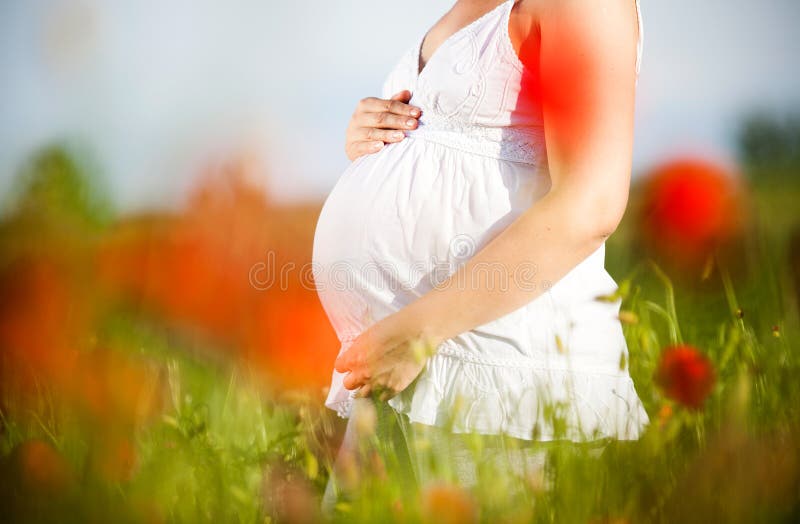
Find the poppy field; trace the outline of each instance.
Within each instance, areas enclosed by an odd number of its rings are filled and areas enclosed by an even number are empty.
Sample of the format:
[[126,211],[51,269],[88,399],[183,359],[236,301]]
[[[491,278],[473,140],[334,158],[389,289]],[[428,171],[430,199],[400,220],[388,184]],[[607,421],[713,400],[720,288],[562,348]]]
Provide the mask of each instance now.
[[[622,300],[621,317],[631,357],[625,362],[651,420],[640,440],[611,442],[598,454],[566,442],[548,443],[546,466],[519,473],[487,460],[474,487],[462,487],[448,478],[446,464],[431,465],[439,480],[406,490],[393,475],[391,462],[378,455],[346,471],[356,494],[338,501],[332,514],[322,514],[320,504],[346,424],[323,404],[339,344],[319,303],[308,272],[314,229],[321,204],[282,205],[250,182],[250,165],[239,157],[201,174],[180,209],[118,213],[103,191],[103,174],[68,146],[54,145],[36,152],[17,175],[13,194],[4,201],[0,232],[0,501],[4,522],[438,522],[632,523],[649,522],[795,522],[800,520],[800,188],[796,158],[775,164],[751,139],[749,153],[736,165],[698,157],[679,157],[656,166],[634,181],[626,219],[607,242],[606,267],[619,286],[614,295],[596,300]],[[375,429],[368,421],[357,428],[367,440]],[[273,276],[271,267],[292,268]]]

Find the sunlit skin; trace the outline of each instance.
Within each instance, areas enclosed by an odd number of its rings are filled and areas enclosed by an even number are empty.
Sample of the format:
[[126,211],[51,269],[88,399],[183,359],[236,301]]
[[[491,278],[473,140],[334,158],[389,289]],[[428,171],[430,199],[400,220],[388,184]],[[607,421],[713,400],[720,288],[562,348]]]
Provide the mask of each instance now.
[[[419,358],[419,340],[434,348],[445,340],[503,316],[529,303],[600,247],[619,224],[627,205],[632,159],[637,31],[636,7],[633,0],[521,0],[513,9],[509,28],[512,42],[525,67],[539,71],[539,85],[529,87],[521,96],[535,96],[541,99],[551,190],[515,220],[446,281],[405,308],[371,325],[335,362],[336,371],[347,372],[343,385],[350,390],[359,388],[358,397],[374,394],[384,401],[406,388],[424,368],[425,358]],[[428,58],[449,34],[496,6],[497,2],[459,0],[448,14],[436,24],[423,51],[423,60]],[[504,288],[480,278],[471,286],[458,286],[484,264],[503,267],[511,285]],[[535,285],[514,286],[515,268],[536,265]]]

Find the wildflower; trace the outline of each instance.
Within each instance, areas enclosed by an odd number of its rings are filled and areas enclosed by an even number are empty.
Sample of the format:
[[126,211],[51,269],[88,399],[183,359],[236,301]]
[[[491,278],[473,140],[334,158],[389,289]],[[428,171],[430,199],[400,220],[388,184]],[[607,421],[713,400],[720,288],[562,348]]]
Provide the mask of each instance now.
[[405,513],[405,509],[401,499],[395,499],[391,506],[393,511],[395,515],[402,517]]
[[660,409],[657,415],[659,426],[659,428],[662,428],[672,416],[673,412],[671,404],[664,404]]
[[640,238],[649,250],[672,264],[689,268],[703,268],[716,248],[728,243],[740,234],[744,221],[742,199],[743,195],[737,179],[729,174],[727,168],[703,159],[686,158],[672,161],[657,168],[646,182],[645,198],[640,222]]
[[699,409],[713,388],[716,376],[713,366],[709,359],[697,349],[689,345],[678,345],[665,348],[661,355],[661,359],[655,373],[655,381],[662,389],[666,396],[692,409]]
[[137,466],[137,455],[135,446],[131,439],[125,436],[110,435],[102,442],[97,442],[92,448],[90,456],[90,463],[93,472],[101,478],[109,482],[126,482],[132,480],[136,472]]
[[424,522],[436,522],[436,524],[464,524],[478,521],[478,510],[476,502],[468,492],[454,485],[440,482],[434,482],[425,487],[422,494],[422,513]]
[[40,492],[53,493],[61,492],[71,484],[74,479],[74,474],[68,463],[57,450],[43,440],[35,439],[22,443],[17,447],[12,455],[17,461],[23,486]]

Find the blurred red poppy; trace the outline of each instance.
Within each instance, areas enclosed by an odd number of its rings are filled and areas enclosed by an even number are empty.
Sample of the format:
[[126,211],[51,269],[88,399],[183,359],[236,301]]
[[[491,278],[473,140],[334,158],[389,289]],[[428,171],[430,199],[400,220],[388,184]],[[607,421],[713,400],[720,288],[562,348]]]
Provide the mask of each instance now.
[[704,159],[694,158],[681,158],[659,165],[645,180],[638,224],[640,242],[646,250],[660,260],[684,270],[702,268],[711,254],[725,247],[741,234],[745,222],[743,192],[739,178],[726,167]]
[[462,524],[479,521],[479,509],[475,500],[469,492],[458,486],[438,481],[424,487],[421,494],[421,505],[423,521],[427,522]]
[[713,388],[716,380],[716,373],[710,360],[697,349],[689,345],[677,345],[668,347],[663,350],[659,364],[655,372],[655,381],[662,389],[666,396],[692,409],[700,409]]
[[90,450],[89,463],[91,471],[96,475],[109,482],[128,482],[135,476],[137,465],[137,455],[134,443],[130,437],[113,433],[109,433],[102,438],[96,440]]
[[58,451],[47,442],[37,439],[32,439],[18,445],[12,453],[12,461],[15,461],[18,468],[22,487],[45,493],[60,493],[71,485],[76,478],[70,465]]
[[[282,387],[318,389],[330,380],[330,366],[339,345],[304,269],[310,264],[314,228],[319,211],[318,205],[278,206],[271,202],[266,194],[247,180],[245,167],[234,164],[221,172],[209,174],[192,193],[186,213],[153,215],[128,218],[117,225],[107,237],[98,254],[99,276],[109,292],[126,297],[194,335],[207,336],[255,364],[274,383]],[[255,282],[253,269],[258,268]]]
[[125,431],[138,425],[152,422],[160,415],[168,402],[166,386],[155,366],[148,367],[145,361],[129,357],[123,352],[103,348],[96,349],[79,354],[63,380],[65,386],[65,392],[75,407],[80,408],[80,413],[97,426],[107,429],[121,429]]
[[0,294],[3,298],[0,308],[0,346],[4,351],[4,358],[0,366],[0,377],[5,383],[17,386],[24,393],[35,393],[37,381],[44,380],[49,383],[57,381],[73,359],[75,342],[85,332],[86,302],[76,298],[75,290],[65,265],[54,257],[40,256],[31,256],[18,258],[0,272]]

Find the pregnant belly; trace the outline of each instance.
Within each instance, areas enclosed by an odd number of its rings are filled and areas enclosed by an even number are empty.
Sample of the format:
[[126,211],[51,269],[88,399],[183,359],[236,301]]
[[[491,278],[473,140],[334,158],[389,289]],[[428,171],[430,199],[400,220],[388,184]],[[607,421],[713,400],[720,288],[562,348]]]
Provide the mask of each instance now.
[[547,191],[550,179],[537,174],[533,166],[468,153],[419,138],[409,137],[401,142],[387,145],[380,153],[360,157],[345,170],[324,204],[315,232],[313,266],[317,290],[334,327],[342,338],[357,334],[374,321],[403,307],[447,277]]

